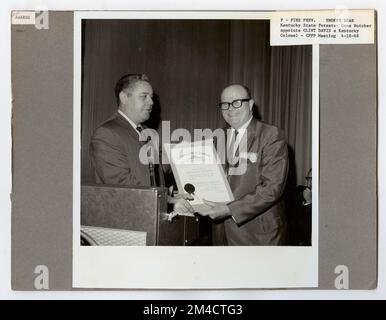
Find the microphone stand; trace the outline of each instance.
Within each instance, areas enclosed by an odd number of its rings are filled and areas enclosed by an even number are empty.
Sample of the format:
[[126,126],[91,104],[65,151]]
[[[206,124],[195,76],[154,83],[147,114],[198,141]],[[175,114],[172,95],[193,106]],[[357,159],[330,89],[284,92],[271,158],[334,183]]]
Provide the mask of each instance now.
[[[150,186],[152,187],[156,187],[156,183],[154,165],[152,155],[154,150],[149,142],[151,141],[151,137],[148,137],[147,141],[145,142],[149,143],[148,156],[148,163],[150,178]],[[150,150],[150,154],[149,156],[149,152]]]

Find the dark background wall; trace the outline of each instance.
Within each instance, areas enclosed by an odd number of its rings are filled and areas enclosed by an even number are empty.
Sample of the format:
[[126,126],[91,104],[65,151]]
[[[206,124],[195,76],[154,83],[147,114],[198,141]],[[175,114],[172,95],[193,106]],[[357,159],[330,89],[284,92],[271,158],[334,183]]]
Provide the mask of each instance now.
[[221,90],[230,83],[239,82],[249,86],[256,104],[256,113],[264,121],[282,128],[287,136],[291,154],[291,165],[290,184],[304,183],[303,178],[311,165],[311,47],[269,47],[269,21],[190,20],[87,20],[83,22],[83,68],[82,93],[82,182],[94,181],[93,170],[89,155],[89,141],[96,126],[113,114],[117,108],[113,90],[117,80],[126,73],[144,73],[148,75],[155,93],[155,103],[149,125],[154,128],[163,120],[170,120],[172,130],[176,128],[186,128],[193,134],[193,128],[207,128],[214,129],[225,125],[217,106]]

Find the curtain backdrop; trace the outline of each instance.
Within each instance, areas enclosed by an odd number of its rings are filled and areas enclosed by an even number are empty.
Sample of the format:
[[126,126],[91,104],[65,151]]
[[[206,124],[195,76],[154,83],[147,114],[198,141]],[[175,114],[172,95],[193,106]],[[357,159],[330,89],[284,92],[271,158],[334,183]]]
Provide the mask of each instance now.
[[290,149],[291,163],[289,185],[303,184],[305,174],[311,166],[311,46],[273,47],[269,46],[269,21],[187,20],[87,20],[83,25],[82,127],[82,182],[90,182],[94,180],[93,170],[89,154],[89,141],[96,126],[109,117],[117,108],[113,91],[116,81],[125,73],[146,73],[149,77],[155,93],[155,103],[149,125],[160,130],[159,125],[161,120],[170,120],[172,131],[176,128],[185,128],[193,134],[194,128],[205,128],[214,129],[225,125],[217,106],[221,91],[227,84],[238,82],[249,86],[256,105],[256,115],[265,122],[278,126],[285,132]]
[[312,152],[312,61],[312,46],[278,46],[270,47],[269,42],[269,23],[263,24],[255,23],[255,21],[236,21],[231,23],[230,46],[230,62],[229,66],[230,82],[246,84],[250,89],[256,105],[256,115],[265,122],[272,124],[284,130],[289,147],[290,163],[290,169],[288,181],[288,186],[292,187],[305,183],[305,177],[312,164],[311,156]]

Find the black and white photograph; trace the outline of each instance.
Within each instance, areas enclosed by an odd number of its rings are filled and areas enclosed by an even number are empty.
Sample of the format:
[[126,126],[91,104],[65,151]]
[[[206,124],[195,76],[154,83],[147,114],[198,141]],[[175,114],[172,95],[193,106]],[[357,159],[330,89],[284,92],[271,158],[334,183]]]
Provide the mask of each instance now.
[[[311,246],[312,196],[312,46],[270,46],[270,20],[217,20],[83,19],[82,24],[82,51],[81,206],[82,233],[101,245],[245,246]],[[206,168],[207,164],[193,163],[189,166],[171,166],[165,153],[164,140],[173,143],[199,141],[203,139],[215,139],[217,152],[223,151],[226,156],[213,170]],[[153,160],[141,159],[141,150],[146,153],[151,144]],[[223,198],[225,192],[221,186],[226,184],[233,198]],[[223,179],[216,175],[217,169],[223,172]]]
[[10,44],[9,96],[4,96],[10,105],[11,145],[10,210],[9,221],[11,289],[15,291],[71,291],[92,297],[98,291],[107,295],[138,297],[153,294],[163,299],[170,294],[177,300],[189,296],[224,298],[242,292],[247,298],[294,297],[300,293],[307,299],[333,291],[340,297],[364,295],[350,290],[377,290],[381,236],[377,231],[382,223],[378,216],[378,109],[378,12],[375,8],[315,7],[286,9],[270,3],[264,7],[235,3],[231,6],[174,8],[104,7],[71,8],[67,11],[40,7],[12,8],[7,21]]
[[[145,259],[157,260],[159,255],[175,267],[189,273],[192,263],[198,265],[195,273],[211,264],[214,268],[199,281],[193,282],[193,287],[212,285],[215,279],[206,280],[219,267],[225,278],[234,263],[240,263],[250,272],[257,266],[262,286],[273,287],[282,285],[297,286],[315,285],[317,264],[317,234],[311,230],[317,230],[312,192],[314,133],[318,126],[313,128],[314,88],[314,49],[312,45],[270,46],[270,16],[264,13],[246,14],[240,18],[231,15],[193,13],[187,16],[157,13],[139,16],[121,13],[82,14],[76,19],[75,48],[75,96],[74,115],[79,123],[74,132],[80,139],[80,146],[74,145],[74,162],[80,168],[74,171],[74,194],[79,193],[74,216],[74,285],[85,286],[88,280],[81,275],[91,260],[107,257],[94,269],[113,270],[115,288],[135,285],[125,271],[118,271],[127,263],[117,261],[130,259],[138,261],[132,268],[140,268],[144,275],[149,267]],[[229,282],[217,282],[214,286],[254,286],[257,282],[232,278]],[[193,280],[179,281],[175,277],[171,283],[165,279],[152,282],[151,286],[184,286]],[[279,267],[282,259],[298,271],[295,277],[290,266],[285,272]],[[109,287],[112,283],[100,276],[95,286]]]

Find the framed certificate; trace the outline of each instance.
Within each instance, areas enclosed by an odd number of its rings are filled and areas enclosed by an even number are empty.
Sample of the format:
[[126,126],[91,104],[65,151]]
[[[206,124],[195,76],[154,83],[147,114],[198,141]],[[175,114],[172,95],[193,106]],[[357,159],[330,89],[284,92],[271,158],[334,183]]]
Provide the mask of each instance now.
[[203,199],[216,202],[227,203],[234,200],[234,198],[225,174],[223,165],[214,147],[213,140],[207,139],[208,140],[196,141],[191,143],[183,142],[176,144],[164,144],[165,149],[175,177],[178,189],[180,193],[190,193],[195,197],[191,204],[196,211],[208,206],[203,203]]

